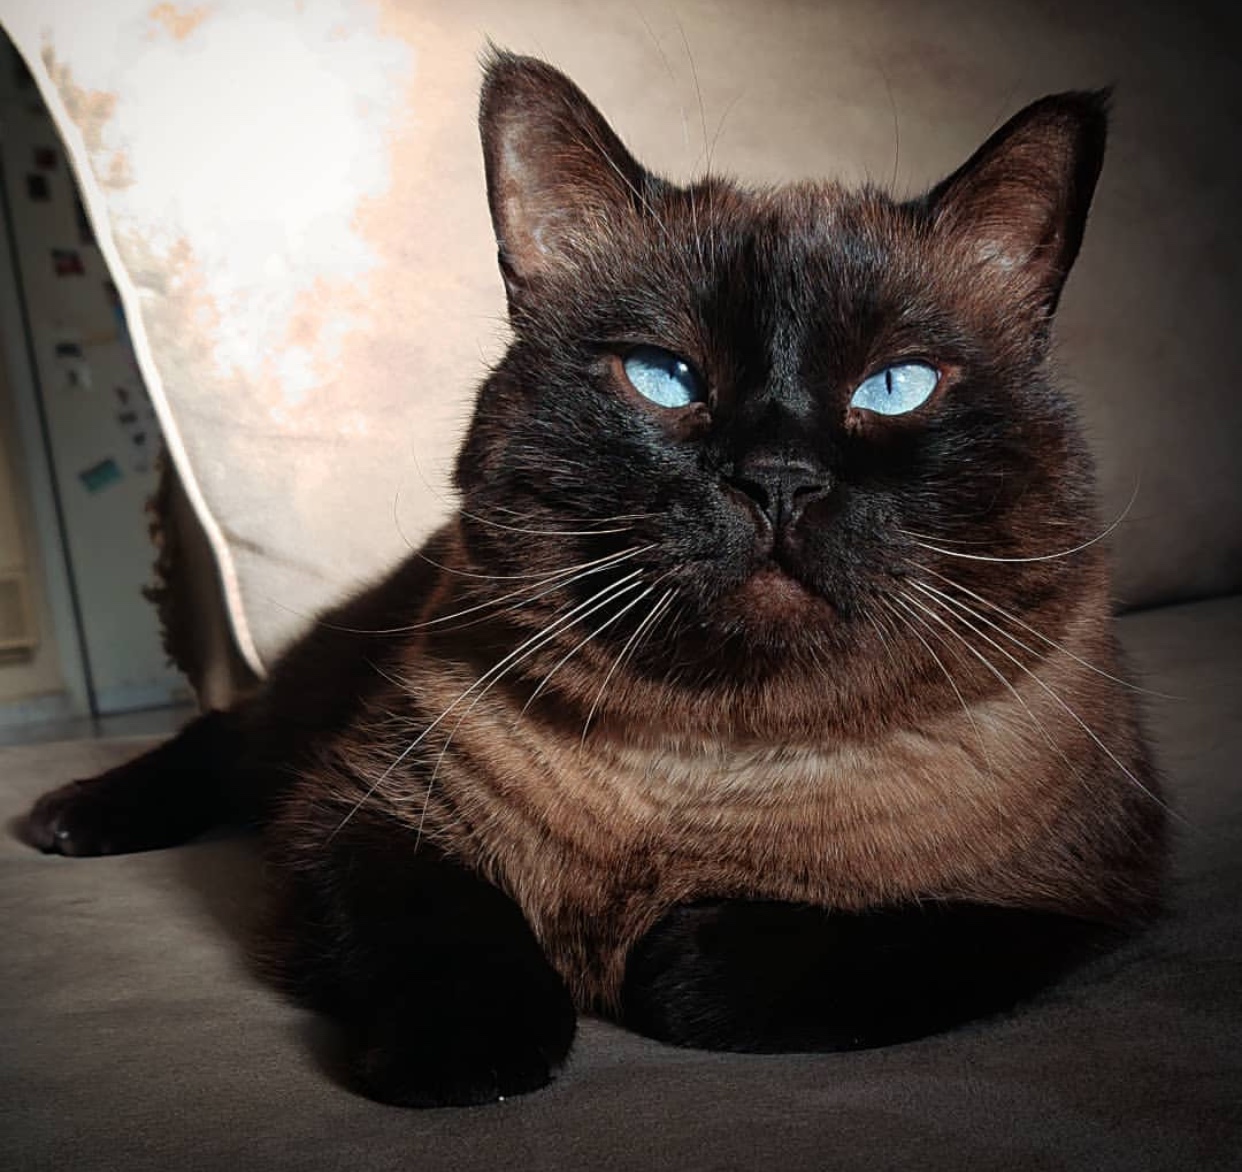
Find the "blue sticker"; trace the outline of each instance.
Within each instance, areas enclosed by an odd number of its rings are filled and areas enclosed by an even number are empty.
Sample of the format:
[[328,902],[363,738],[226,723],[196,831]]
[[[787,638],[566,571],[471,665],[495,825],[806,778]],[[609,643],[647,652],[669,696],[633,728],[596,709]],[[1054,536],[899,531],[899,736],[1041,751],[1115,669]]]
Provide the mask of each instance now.
[[90,493],[96,494],[122,479],[122,471],[114,459],[108,458],[78,473],[79,479]]

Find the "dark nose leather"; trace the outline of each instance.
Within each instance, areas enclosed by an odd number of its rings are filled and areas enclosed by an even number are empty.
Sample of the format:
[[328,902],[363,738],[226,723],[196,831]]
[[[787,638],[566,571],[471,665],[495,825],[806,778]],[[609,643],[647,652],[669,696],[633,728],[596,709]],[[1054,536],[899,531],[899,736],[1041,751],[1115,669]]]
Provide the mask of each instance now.
[[794,525],[809,504],[828,495],[831,490],[831,479],[827,472],[804,462],[765,459],[744,462],[734,474],[725,477],[726,482],[755,502],[776,531]]

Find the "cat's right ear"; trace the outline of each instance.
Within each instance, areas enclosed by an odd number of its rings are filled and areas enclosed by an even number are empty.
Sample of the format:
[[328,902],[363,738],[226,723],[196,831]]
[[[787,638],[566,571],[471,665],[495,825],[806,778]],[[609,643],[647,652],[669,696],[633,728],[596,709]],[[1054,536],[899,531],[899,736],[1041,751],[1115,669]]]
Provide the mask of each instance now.
[[1054,94],[1029,105],[990,137],[963,166],[929,192],[924,201],[932,213],[936,230],[969,244],[985,278],[1048,317],[1054,312],[1063,284],[1077,254],[1103,158],[1106,137],[1109,90]]
[[498,255],[511,309],[520,304],[525,290],[544,275],[572,263],[575,253],[606,224],[633,213],[643,204],[650,179],[586,96],[568,78],[542,61],[493,49],[487,61],[479,115],[490,209],[498,245]]

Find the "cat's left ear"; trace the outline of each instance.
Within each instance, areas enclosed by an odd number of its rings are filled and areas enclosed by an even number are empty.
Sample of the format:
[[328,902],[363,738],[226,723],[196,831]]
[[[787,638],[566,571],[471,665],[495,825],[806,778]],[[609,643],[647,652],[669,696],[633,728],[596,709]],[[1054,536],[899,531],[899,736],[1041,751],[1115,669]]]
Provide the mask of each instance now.
[[1043,98],[1024,109],[988,139],[965,164],[925,196],[937,234],[944,232],[967,242],[976,256],[1013,292],[1051,316],[1081,243],[1090,204],[1102,164],[1106,137],[1109,90],[1068,92]]
[[486,64],[479,116],[490,208],[498,245],[499,261],[512,309],[529,286],[543,275],[572,263],[579,246],[597,236],[605,226],[635,212],[653,181],[581,90],[556,69],[536,59],[494,50]]

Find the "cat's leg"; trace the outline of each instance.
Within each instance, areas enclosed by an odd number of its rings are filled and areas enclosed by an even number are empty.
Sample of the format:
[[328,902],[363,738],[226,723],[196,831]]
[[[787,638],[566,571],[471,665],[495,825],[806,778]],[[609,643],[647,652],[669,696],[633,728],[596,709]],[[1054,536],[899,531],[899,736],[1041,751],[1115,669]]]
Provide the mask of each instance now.
[[241,735],[236,712],[210,712],[193,721],[177,735],[151,751],[93,778],[73,781],[40,797],[16,829],[23,839],[44,852],[78,856],[123,853],[167,847],[185,842],[230,817],[229,776],[239,758]]
[[1116,935],[1096,924],[1052,913],[964,903],[928,903],[851,913],[776,902],[713,901],[676,907],[639,942],[629,959],[622,999],[624,1024],[652,1037],[683,1046],[757,1052],[849,1050],[891,1044],[920,1037],[1011,1008],[1111,942]]
[[40,798],[16,830],[37,849],[69,855],[114,854],[171,846],[188,840],[221,822],[265,822],[273,803],[315,747],[348,726],[367,696],[384,681],[384,659],[401,644],[377,639],[378,633],[408,625],[437,582],[436,564],[445,558],[446,528],[431,537],[426,548],[434,557],[412,556],[373,586],[329,611],[279,658],[263,688],[225,712],[207,713],[151,752],[94,778],[72,782]]
[[496,887],[446,859],[409,830],[359,814],[309,854],[277,861],[276,874],[284,890],[274,927],[273,968],[280,983],[299,1000],[336,1018],[343,1025],[348,1078],[365,1094],[380,1101],[415,1107],[479,1104],[537,1089],[549,1082],[566,1059],[575,1034],[576,1014],[567,988],[546,957],[518,906]]

